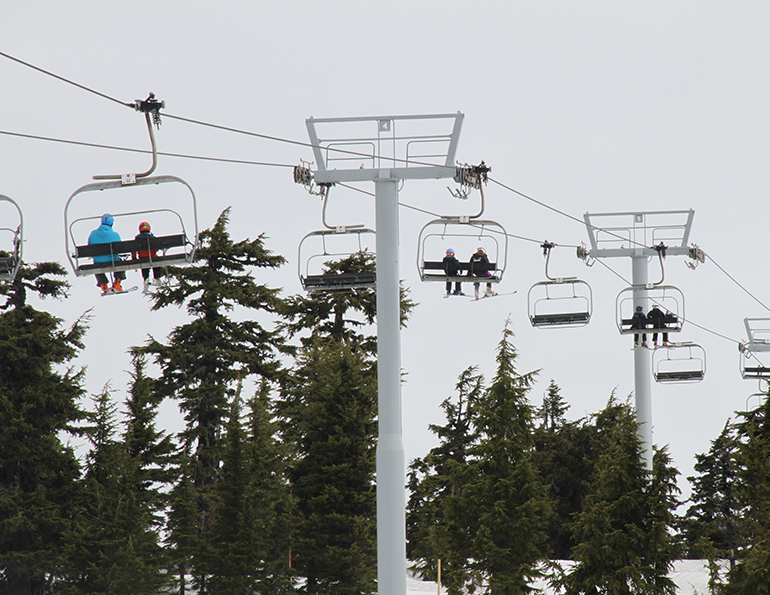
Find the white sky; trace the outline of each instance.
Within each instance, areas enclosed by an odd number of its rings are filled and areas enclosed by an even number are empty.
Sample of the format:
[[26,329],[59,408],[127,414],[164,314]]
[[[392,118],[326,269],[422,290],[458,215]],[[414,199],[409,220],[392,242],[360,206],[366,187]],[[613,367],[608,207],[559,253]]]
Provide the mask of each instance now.
[[[167,104],[167,113],[307,143],[305,118],[464,112],[465,118],[457,156],[461,162],[490,164],[493,178],[566,213],[695,209],[692,239],[764,303],[770,303],[770,280],[766,274],[770,119],[767,115],[770,5],[762,2],[653,1],[635,2],[218,2],[44,2],[7,0],[0,5],[0,50],[124,102],[145,98],[151,90]],[[520,355],[518,371],[543,370],[530,398],[538,406],[551,377],[560,385],[573,419],[602,409],[613,389],[623,398],[633,390],[632,338],[619,336],[614,323],[615,299],[625,283],[600,264],[587,269],[569,248],[552,253],[552,274],[580,276],[593,286],[594,317],[585,329],[535,330],[527,322],[527,289],[545,276],[539,244],[511,239],[503,290],[519,293],[482,302],[442,298],[441,284],[420,284],[415,264],[419,230],[431,217],[409,209],[401,209],[401,273],[419,306],[402,338],[404,436],[407,460],[424,455],[436,442],[427,424],[444,422],[439,403],[453,393],[457,375],[476,363],[490,380],[494,372],[494,350],[509,315]],[[686,293],[687,318],[734,341],[689,326],[678,339],[698,342],[707,351],[707,374],[702,384],[653,386],[654,442],[668,446],[683,476],[691,474],[695,453],[705,452],[734,410],[743,409],[757,384],[740,379],[736,341],[745,339],[743,318],[770,314],[709,262],[692,272],[681,257],[666,260],[666,280]],[[161,157],[157,173],[181,176],[196,189],[200,228],[210,227],[223,209],[232,205],[231,234],[237,240],[266,233],[268,247],[289,259],[287,267],[259,278],[292,294],[302,291],[297,276],[297,247],[304,234],[321,228],[321,202],[292,181],[291,168],[237,165]],[[0,192],[18,201],[25,214],[25,261],[65,260],[63,215],[66,199],[95,174],[145,171],[150,157],[0,135]],[[147,149],[148,143],[142,115],[0,57],[1,131]],[[108,379],[121,391],[127,383],[128,347],[142,343],[149,332],[160,339],[185,318],[178,312],[153,313],[141,293],[102,300],[91,278],[72,278],[71,299],[42,305],[70,322],[91,307],[93,319],[81,363],[88,365],[88,389],[96,393]],[[308,148],[208,129],[167,118],[156,136],[161,151],[293,165],[313,157]],[[490,183],[485,217],[501,222],[510,234],[570,245],[588,241],[585,227]],[[400,193],[400,202],[438,213],[473,211],[478,203],[458,204],[441,180],[408,182]],[[374,224],[373,198],[338,187],[332,191],[330,222]],[[104,194],[104,211],[133,210],[129,193]],[[627,258],[604,261],[627,280],[632,272]],[[167,406],[162,420],[170,430],[180,429],[174,406]],[[116,226],[126,239],[136,231]]]

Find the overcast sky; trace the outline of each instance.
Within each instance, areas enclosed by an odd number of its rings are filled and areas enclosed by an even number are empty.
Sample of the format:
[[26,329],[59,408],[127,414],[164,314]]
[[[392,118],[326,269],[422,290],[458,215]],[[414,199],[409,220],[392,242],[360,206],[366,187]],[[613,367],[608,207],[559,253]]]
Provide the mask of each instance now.
[[[0,4],[0,51],[127,103],[155,93],[170,114],[294,141],[307,142],[306,118],[449,113],[465,113],[457,160],[491,165],[494,179],[571,216],[614,211],[696,210],[690,239],[764,304],[770,304],[770,281],[766,272],[770,138],[768,58],[770,54],[770,5],[763,2],[652,1],[636,2],[189,2],[44,2],[7,0]],[[413,209],[401,208],[401,275],[419,305],[402,337],[404,437],[407,460],[424,455],[436,442],[427,425],[444,422],[439,403],[453,393],[458,374],[474,364],[490,379],[494,373],[494,353],[507,317],[515,334],[519,372],[542,370],[530,398],[538,406],[551,378],[560,386],[572,419],[601,410],[612,392],[624,398],[633,391],[632,339],[616,332],[615,299],[632,275],[630,259],[610,259],[588,269],[569,247],[554,249],[551,274],[581,277],[592,286],[594,316],[587,328],[554,330],[532,329],[527,318],[527,289],[544,278],[543,239],[568,247],[589,242],[585,226],[495,184],[488,185],[485,217],[500,222],[508,233],[537,241],[511,238],[504,282],[497,290],[519,292],[485,301],[442,299],[442,285],[420,283],[415,263],[419,231],[433,217]],[[156,173],[180,176],[196,190],[200,228],[210,227],[225,208],[232,207],[230,232],[235,240],[266,234],[266,245],[290,261],[282,270],[258,278],[291,294],[299,293],[297,248],[303,235],[322,227],[320,201],[293,182],[291,166],[314,158],[307,147],[211,129],[166,117],[157,136],[160,151],[270,163],[274,166],[241,165],[162,157]],[[687,318],[708,330],[688,325],[677,339],[698,342],[707,352],[706,380],[694,385],[653,385],[654,442],[668,446],[683,476],[691,474],[695,454],[705,452],[734,411],[743,409],[758,383],[740,379],[737,341],[746,340],[743,317],[770,317],[770,313],[709,261],[692,271],[681,256],[666,260],[665,280],[685,293]],[[59,144],[0,134],[0,192],[18,201],[25,215],[24,260],[65,262],[64,209],[68,197],[97,174],[145,171],[150,165],[146,155]],[[150,147],[141,114],[1,57],[2,105],[0,131],[143,149]],[[185,319],[183,312],[152,312],[141,293],[102,299],[91,277],[71,278],[71,299],[41,304],[69,322],[91,308],[92,324],[80,364],[88,366],[88,389],[96,393],[109,380],[122,398],[130,365],[125,351],[153,334],[159,340]],[[446,180],[408,181],[400,192],[400,202],[437,214],[476,213],[478,193],[463,205],[449,194]],[[373,198],[339,186],[332,191],[329,222],[375,224]],[[98,211],[133,211],[132,195],[99,195]],[[164,408],[163,422],[170,431],[180,428],[172,403]],[[126,239],[137,231],[115,226]],[[128,285],[140,283],[139,273],[132,272]],[[452,246],[465,258],[465,243]],[[372,183],[357,186],[373,193]]]

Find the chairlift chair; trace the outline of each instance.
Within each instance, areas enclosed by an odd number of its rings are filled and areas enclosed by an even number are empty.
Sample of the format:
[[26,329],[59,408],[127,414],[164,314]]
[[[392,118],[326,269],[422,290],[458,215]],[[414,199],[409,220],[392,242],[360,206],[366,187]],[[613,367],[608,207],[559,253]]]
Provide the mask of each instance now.
[[[156,100],[151,92],[147,100],[137,100],[133,105],[137,111],[144,113],[152,149],[152,165],[145,173],[98,175],[92,178],[98,182],[82,186],[70,196],[65,206],[65,247],[68,259],[76,276],[81,276],[191,263],[198,247],[197,201],[193,190],[187,182],[175,176],[151,176],[157,165],[157,148],[152,125],[160,126],[160,110],[166,103]],[[85,222],[90,223],[89,232],[98,225],[101,213],[77,217],[71,212],[78,209],[72,205],[75,199],[88,192],[142,187],[170,183],[180,184],[186,188],[191,198],[191,209],[185,219],[176,210],[168,208],[157,208],[111,214],[115,220],[130,218],[135,221],[141,216],[155,214],[171,214],[179,223],[177,234],[159,236],[140,240],[134,239],[106,244],[78,245],[76,238],[84,235]],[[113,256],[112,262],[92,263],[91,258]],[[150,256],[143,258],[132,258],[130,254],[148,251]],[[153,251],[160,251],[159,256],[151,256]],[[185,220],[191,221],[192,225],[185,225]]]
[[[304,289],[309,292],[318,291],[341,291],[376,287],[376,276],[375,272],[326,273],[322,271],[322,265],[332,260],[337,260],[356,253],[369,251],[361,236],[375,238],[375,232],[371,229],[360,227],[348,228],[343,225],[336,228],[314,231],[306,235],[299,244],[298,255],[299,278]],[[357,242],[357,250],[351,251],[329,251],[327,243],[332,239],[340,239],[344,236],[356,236]],[[309,246],[314,240],[321,245],[320,250],[308,256]],[[304,272],[302,269],[304,263]]]
[[4,254],[0,256],[0,283],[9,284],[13,282],[17,274],[22,261],[23,243],[23,217],[22,212],[18,204],[8,196],[0,195],[0,202],[9,202],[15,209],[18,216],[16,227],[12,227],[13,223],[9,223],[10,227],[0,227],[0,238],[2,238],[2,243],[0,243],[0,250]]
[[528,316],[533,327],[544,328],[557,328],[585,326],[590,320],[592,313],[592,292],[589,284],[575,277],[551,277],[548,272],[548,267],[550,259],[550,250],[556,245],[547,241],[541,245],[546,256],[545,271],[546,281],[537,282],[530,289],[528,293]]
[[[173,176],[156,176],[136,179],[128,185],[120,181],[106,181],[85,185],[74,192],[68,200],[65,209],[65,240],[67,256],[76,276],[82,276],[164,266],[188,264],[192,262],[198,246],[197,207],[194,191],[184,180]],[[105,244],[79,245],[76,239],[98,226],[102,214],[74,218],[72,211],[76,210],[72,203],[81,195],[88,192],[131,188],[168,183],[182,184],[188,191],[192,202],[192,215],[193,223],[190,235],[181,214],[173,209],[162,208],[112,213],[117,228],[122,219],[136,221],[142,218],[151,220],[153,214],[170,214],[178,223],[177,234],[158,236],[147,239],[133,239]],[[102,263],[94,263],[90,260],[96,256],[119,256],[119,259]],[[150,250],[150,257],[142,258],[131,258],[131,254]],[[151,255],[156,249],[160,253],[156,256]]]
[[770,352],[770,318],[745,318],[744,322],[748,336],[748,342],[739,344],[741,376],[745,379],[765,379],[770,380],[770,367],[768,363],[770,356],[765,352]]
[[[681,331],[685,320],[684,309],[684,295],[677,287],[669,285],[652,285],[648,286],[631,286],[624,289],[619,293],[616,299],[616,322],[619,332],[623,335],[656,332],[675,333]],[[662,319],[663,327],[655,328],[647,321],[645,328],[635,328],[633,318],[636,305],[642,303],[645,315],[655,305],[665,313]]]
[[[361,224],[333,226],[327,223],[326,215],[331,184],[321,184],[319,190],[314,190],[309,180],[298,180],[298,172],[303,168],[295,169],[295,179],[307,187],[311,194],[318,194],[323,197],[322,220],[325,229],[309,233],[300,242],[298,249],[298,271],[301,284],[306,291],[348,291],[357,289],[372,288],[376,286],[376,273],[372,271],[335,273],[323,272],[323,265],[333,260],[345,258],[361,252],[370,252],[361,237],[370,237],[374,243],[376,235],[374,231],[365,227]],[[345,246],[342,239],[356,235],[357,243],[357,250],[342,250]],[[320,246],[314,254],[306,255],[315,238],[315,244]],[[328,243],[343,247],[329,250]]]
[[[421,282],[471,282],[498,283],[502,281],[507,259],[508,236],[502,225],[492,220],[481,220],[468,217],[442,217],[426,224],[421,230],[418,245],[417,264]],[[479,244],[483,245],[490,261],[488,267],[489,276],[474,277],[471,262],[461,259],[461,268],[467,274],[456,276],[449,276],[445,273],[443,262],[439,260],[427,260],[427,256],[444,254],[448,240],[454,242],[464,240],[468,241],[473,240],[474,245]]]
[[689,343],[668,343],[662,347],[655,349],[652,357],[653,375],[655,380],[660,383],[671,383],[698,382],[704,379],[706,367],[705,351],[700,345]]

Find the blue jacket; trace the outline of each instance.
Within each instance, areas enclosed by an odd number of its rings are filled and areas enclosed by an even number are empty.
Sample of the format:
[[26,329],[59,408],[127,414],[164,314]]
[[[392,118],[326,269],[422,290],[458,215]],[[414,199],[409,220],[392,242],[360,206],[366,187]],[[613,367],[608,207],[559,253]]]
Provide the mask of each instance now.
[[[118,232],[114,231],[110,225],[103,224],[91,232],[88,239],[88,244],[102,244],[116,242],[120,242],[121,238]],[[97,256],[93,258],[94,263],[105,263],[113,261],[120,261],[120,257],[117,253],[113,255]]]

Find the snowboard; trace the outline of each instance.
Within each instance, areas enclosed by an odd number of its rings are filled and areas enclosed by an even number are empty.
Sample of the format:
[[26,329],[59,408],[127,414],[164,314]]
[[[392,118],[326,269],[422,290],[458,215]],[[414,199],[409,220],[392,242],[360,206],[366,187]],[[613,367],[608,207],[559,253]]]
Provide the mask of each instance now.
[[132,292],[138,290],[138,286],[134,286],[132,287],[126,288],[121,291],[118,291],[110,290],[106,292],[101,294],[103,298],[104,297],[107,296],[124,294]]

